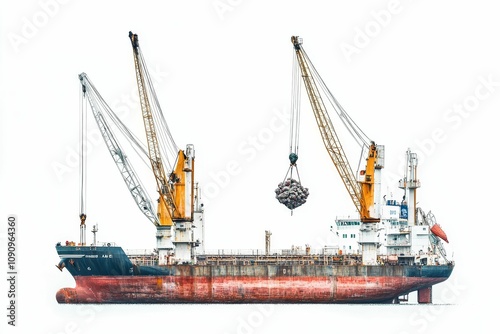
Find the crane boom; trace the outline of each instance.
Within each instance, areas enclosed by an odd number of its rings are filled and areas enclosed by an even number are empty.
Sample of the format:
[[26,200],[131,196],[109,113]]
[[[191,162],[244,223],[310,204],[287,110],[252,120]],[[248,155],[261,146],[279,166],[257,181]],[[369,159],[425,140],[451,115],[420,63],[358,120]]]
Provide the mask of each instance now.
[[149,198],[126,156],[123,150],[120,146],[107,122],[104,117],[102,112],[102,108],[110,108],[101,97],[85,73],[81,73],[79,77],[82,87],[83,93],[92,109],[93,115],[106,145],[128,188],[137,205],[143,214],[155,225],[159,225],[159,221],[156,214],[153,209],[151,200]]
[[172,226],[174,218],[179,217],[174,197],[174,195],[166,175],[162,160],[151,109],[149,98],[146,90],[145,77],[140,52],[138,38],[136,34],[129,32],[129,37],[132,43],[134,60],[137,83],[146,136],[148,149],[148,155],[157,184],[157,190],[159,194],[158,213],[161,226]]
[[[194,146],[190,144],[186,145],[186,151],[177,149],[164,118],[144,59],[141,52],[137,35],[129,31],[129,37],[132,44],[136,77],[148,148],[148,155],[155,178],[159,195],[158,206],[158,216],[160,224],[156,229],[157,247],[160,265],[176,262],[190,263],[194,260],[194,249],[198,244],[193,240],[194,194]],[[166,151],[167,147],[176,152],[174,165],[172,168],[168,160],[169,156]],[[164,160],[169,166],[170,171],[167,175],[164,165]],[[176,236],[172,240],[172,231]],[[156,130],[158,125],[161,131]]]
[[377,158],[377,148],[374,142],[371,142],[369,149],[365,174],[364,181],[358,182],[353,172],[334,127],[312,74],[309,63],[298,36],[292,36],[291,40],[293,44],[304,83],[323,142],[354,204],[360,215],[362,221],[377,221],[378,219],[372,216],[373,212],[372,207],[374,203],[374,174]]

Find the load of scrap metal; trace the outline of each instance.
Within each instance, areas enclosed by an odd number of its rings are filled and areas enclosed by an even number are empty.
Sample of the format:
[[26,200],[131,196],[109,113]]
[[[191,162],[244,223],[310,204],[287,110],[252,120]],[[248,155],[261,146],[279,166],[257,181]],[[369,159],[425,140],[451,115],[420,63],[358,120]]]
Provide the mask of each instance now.
[[308,188],[303,187],[300,182],[291,178],[289,178],[284,181],[279,183],[278,187],[275,191],[277,200],[291,210],[292,210],[300,206],[305,203],[307,198],[309,194]]

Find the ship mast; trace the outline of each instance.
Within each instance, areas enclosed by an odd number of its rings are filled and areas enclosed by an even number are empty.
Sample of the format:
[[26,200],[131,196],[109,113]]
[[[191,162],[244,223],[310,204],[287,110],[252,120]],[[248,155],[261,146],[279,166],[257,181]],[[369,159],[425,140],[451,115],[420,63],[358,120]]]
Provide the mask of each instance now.
[[408,204],[408,226],[414,226],[416,222],[417,218],[417,206],[416,193],[421,184],[417,177],[417,169],[418,163],[417,154],[412,152],[409,148],[406,153],[406,166],[404,172],[404,178],[399,181],[399,188],[405,190],[405,195],[407,194],[409,198],[405,198]]

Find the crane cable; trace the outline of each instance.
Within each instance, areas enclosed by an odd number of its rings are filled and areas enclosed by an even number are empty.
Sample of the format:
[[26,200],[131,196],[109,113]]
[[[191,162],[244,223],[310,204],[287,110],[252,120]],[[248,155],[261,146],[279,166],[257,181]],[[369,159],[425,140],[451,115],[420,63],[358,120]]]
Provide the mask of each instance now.
[[336,99],[330,91],[319,74],[302,46],[301,45],[301,49],[314,77],[322,89],[330,103],[333,107],[346,128],[357,143],[362,149],[369,147],[371,142],[369,138],[354,121]]
[[299,143],[299,137],[300,115],[301,92],[300,73],[297,57],[293,53],[292,76],[291,106],[290,123],[290,139],[289,137],[290,154],[294,153],[294,154],[298,155]]
[[119,129],[137,154],[148,168],[151,168],[150,164],[147,164],[144,158],[147,154],[142,144],[137,138],[124,124],[113,111],[99,93],[85,73],[81,73],[80,78],[84,95],[84,106],[87,107],[87,101],[90,106],[102,136],[112,156],[134,199],[139,206],[142,212],[156,225],[158,224],[156,219],[152,218],[157,216],[157,215],[151,204],[151,199],[139,176],[136,172],[129,158],[125,153],[117,137],[116,137],[111,125],[105,118],[110,118]]
[[151,170],[151,164],[146,159],[148,156],[145,146],[139,139],[123,122],[114,111],[113,111],[94,86],[90,79],[86,76],[86,80],[89,84],[87,88],[87,94],[92,94],[95,96],[95,100],[99,103],[104,111],[111,120],[120,131],[133,149],[147,168]]
[[[278,188],[275,190],[276,198],[280,203],[285,205],[290,211],[291,215],[293,215],[293,210],[305,203],[309,193],[308,189],[303,187],[301,183],[300,177],[296,163],[298,159],[299,141],[300,114],[301,82],[301,73],[297,58],[293,52],[292,71],[291,107],[290,116],[289,158],[290,164],[283,181],[278,184]],[[293,177],[293,172],[295,168],[297,176],[297,181]]]
[[80,100],[79,135],[79,150],[80,155],[79,159],[80,195],[80,200],[79,207],[80,215],[84,215],[86,210],[86,204],[87,172],[87,154],[86,150],[87,146],[87,105],[85,100],[85,96],[86,92],[80,89]]
[[140,64],[146,81],[146,87],[148,94],[154,103],[150,103],[151,109],[155,123],[161,128],[157,131],[158,139],[163,158],[164,158],[169,170],[173,170],[171,162],[169,158],[173,156],[175,159],[179,150],[174,140],[170,130],[167,124],[155,91],[152,80],[147,68],[145,60],[140,47],[138,47],[138,52]]
[[297,58],[294,51],[292,58],[292,77],[291,98],[291,102],[289,136],[289,154],[290,166],[284,178],[284,182],[288,177],[293,179],[293,170],[296,170],[299,183],[300,183],[300,178],[296,164],[298,158],[299,142],[300,114],[301,92],[301,84],[300,80],[301,74]]
[[311,73],[313,77],[318,83],[328,100],[347,130],[361,149],[358,162],[358,171],[362,168],[366,156],[372,141],[361,129],[354,121],[333,95],[319,74],[305,51],[303,47],[301,47],[302,52],[311,70]]
[[79,122],[80,124],[79,129],[80,133],[79,140],[79,149],[80,153],[79,162],[80,186],[80,216],[79,214],[80,222],[80,240],[79,244],[85,246],[86,244],[86,205],[87,173],[87,152],[88,154],[87,145],[87,106],[84,99],[85,95],[85,91],[80,89],[80,99],[81,103],[80,106],[80,117]]

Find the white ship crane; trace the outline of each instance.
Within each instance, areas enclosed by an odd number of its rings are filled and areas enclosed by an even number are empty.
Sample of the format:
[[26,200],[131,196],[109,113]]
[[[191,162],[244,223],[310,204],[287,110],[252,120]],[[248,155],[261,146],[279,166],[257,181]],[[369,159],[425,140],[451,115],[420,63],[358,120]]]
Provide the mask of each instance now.
[[[203,239],[203,233],[195,239],[194,227],[200,226],[203,231],[203,210],[200,201],[200,191],[194,181],[194,146],[188,143],[185,150],[178,149],[173,139],[160,106],[138,42],[138,37],[130,32],[129,37],[132,43],[136,77],[148,148],[143,147],[139,140],[120,120],[101,96],[86,74],[82,72],[79,76],[82,87],[83,99],[88,101],[104,141],[129,191],[140,210],[156,226],[156,249],[158,256],[158,264],[162,265],[176,263],[196,263],[195,248],[201,244],[199,239]],[[158,195],[158,205],[156,211],[145,189],[113,132],[106,118],[110,119],[131,143],[138,154],[148,160],[156,180]],[[85,155],[82,153],[80,221],[80,244],[85,245],[85,183]],[[81,135],[82,151],[85,139],[86,125],[85,113],[82,109],[82,130]]]
[[153,207],[152,202],[127,157],[122,147],[119,143],[114,134],[103,113],[104,112],[108,115],[112,115],[113,119],[117,119],[115,114],[101,96],[86,74],[82,72],[79,77],[82,87],[83,97],[88,101],[102,137],[123,179],[135,202],[141,211],[156,227],[160,224],[156,213]]

